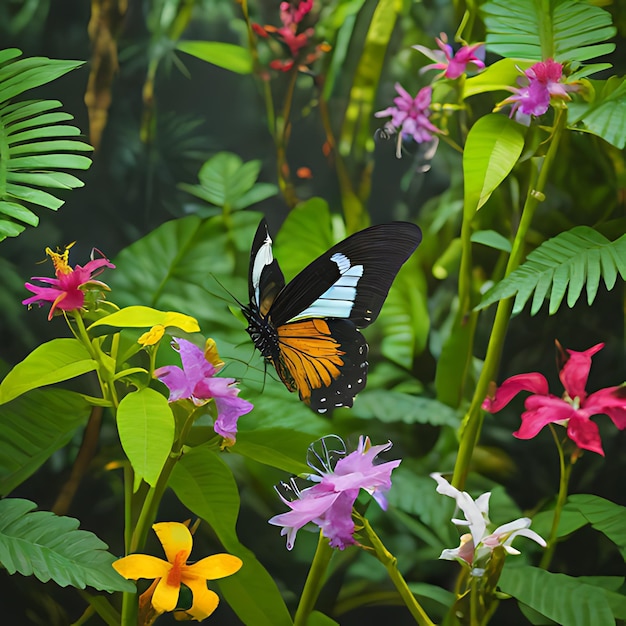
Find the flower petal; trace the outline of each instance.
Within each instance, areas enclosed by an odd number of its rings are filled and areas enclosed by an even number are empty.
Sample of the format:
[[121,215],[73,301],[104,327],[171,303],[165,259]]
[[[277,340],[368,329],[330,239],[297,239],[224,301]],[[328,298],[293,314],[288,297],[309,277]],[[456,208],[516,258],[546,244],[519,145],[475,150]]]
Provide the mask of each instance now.
[[626,387],[620,386],[616,386],[599,390],[588,396],[577,413],[588,417],[598,414],[604,414],[608,415],[617,427],[622,431],[626,426]]
[[574,441],[579,448],[589,450],[604,456],[598,425],[589,419],[581,418],[576,412],[569,421],[567,431],[568,437]]
[[150,555],[138,554],[133,554],[114,561],[112,566],[119,574],[125,578],[135,580],[142,578],[150,579],[166,577],[171,568],[171,564],[164,560]]
[[185,373],[180,367],[172,365],[170,366],[165,366],[155,369],[153,375],[168,387],[170,393],[168,401],[173,402],[181,399],[190,398],[192,395],[192,389]]
[[152,605],[158,613],[169,612],[174,610],[177,604],[180,590],[180,585],[169,585],[167,582],[167,577],[163,577],[158,583],[155,589],[152,599]]
[[482,408],[487,411],[493,413],[499,411],[511,401],[516,395],[522,391],[529,391],[535,394],[544,395],[548,394],[548,385],[547,381],[543,375],[534,371],[533,373],[521,374],[511,377],[504,381],[501,386],[497,389],[495,396],[492,398],[487,397],[482,404]]
[[234,574],[241,568],[243,563],[241,559],[235,556],[228,554],[217,554],[206,557],[195,563],[184,567],[182,576],[182,580],[186,585],[189,578],[200,578],[204,580],[212,580],[222,578]]
[[213,613],[219,604],[219,598],[217,594],[207,588],[206,580],[199,578],[192,578],[184,581],[191,591],[193,595],[193,602],[191,607],[184,611],[194,619],[198,621],[202,621]]
[[531,396],[526,399],[525,405],[527,409],[521,416],[522,424],[518,430],[512,434],[519,439],[529,439],[535,436],[549,423],[561,422],[570,419],[575,413],[575,409],[568,403],[561,399],[554,396]]
[[186,562],[191,552],[193,542],[191,534],[189,530],[184,524],[177,522],[161,522],[153,525],[153,529],[157,535],[162,545],[169,562],[173,563],[181,551],[185,554],[184,558],[179,557],[179,561]]
[[582,352],[567,350],[569,358],[564,365],[559,374],[560,379],[566,391],[570,398],[574,399],[578,397],[583,401],[586,397],[586,386],[591,365],[591,357],[604,347],[605,343],[600,343],[587,350]]

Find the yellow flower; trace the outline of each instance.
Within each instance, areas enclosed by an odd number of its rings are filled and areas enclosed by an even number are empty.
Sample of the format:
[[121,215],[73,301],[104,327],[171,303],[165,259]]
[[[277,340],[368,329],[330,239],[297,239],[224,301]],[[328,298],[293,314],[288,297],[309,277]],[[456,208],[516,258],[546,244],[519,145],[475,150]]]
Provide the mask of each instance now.
[[207,338],[205,345],[204,355],[207,361],[215,367],[217,371],[221,370],[225,364],[221,359],[219,355],[216,342],[211,338]]
[[157,614],[173,611],[177,605],[181,583],[185,584],[193,593],[193,605],[185,611],[189,616],[198,621],[205,619],[217,608],[219,600],[217,594],[207,588],[206,581],[222,578],[233,574],[241,568],[242,562],[240,558],[227,554],[215,554],[190,565],[186,564],[192,549],[192,536],[189,530],[184,524],[176,522],[163,522],[152,525],[163,547],[168,561],[149,555],[135,554],[124,557],[113,563],[114,569],[125,578],[135,580],[140,578],[157,579],[152,599],[152,605]]
[[165,331],[165,325],[158,324],[153,326],[150,330],[143,334],[137,339],[138,343],[144,347],[154,345],[159,342],[164,335]]

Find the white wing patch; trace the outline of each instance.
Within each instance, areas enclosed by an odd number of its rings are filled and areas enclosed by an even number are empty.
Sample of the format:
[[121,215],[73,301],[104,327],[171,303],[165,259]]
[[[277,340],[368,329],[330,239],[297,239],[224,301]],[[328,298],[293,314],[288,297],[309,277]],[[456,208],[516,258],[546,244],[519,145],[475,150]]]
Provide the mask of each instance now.
[[357,292],[356,286],[363,274],[363,265],[352,266],[348,257],[339,252],[331,255],[331,260],[336,264],[341,275],[337,281],[306,309],[289,321],[294,321],[309,318],[349,318],[353,307]]
[[252,270],[251,277],[256,303],[258,305],[260,305],[260,292],[259,294],[261,276],[264,268],[273,262],[272,240],[268,234],[263,244],[259,249],[254,259]]

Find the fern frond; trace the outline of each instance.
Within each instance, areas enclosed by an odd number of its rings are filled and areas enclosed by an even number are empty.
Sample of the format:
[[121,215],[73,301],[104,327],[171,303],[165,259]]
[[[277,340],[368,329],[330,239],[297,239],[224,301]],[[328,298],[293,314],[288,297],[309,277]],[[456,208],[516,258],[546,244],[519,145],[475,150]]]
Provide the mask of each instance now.
[[135,586],[117,574],[111,565],[116,558],[106,551],[107,545],[90,532],[78,529],[79,521],[73,518],[58,516],[46,511],[34,511],[36,505],[29,500],[8,498],[0,501],[0,562],[10,574],[35,575],[42,583],[52,580],[62,587],[70,585],[82,589],[88,586],[107,591],[133,591]]
[[91,151],[92,147],[86,143],[73,138],[81,134],[78,128],[63,123],[72,119],[71,115],[55,110],[62,105],[57,101],[37,101],[15,102],[11,100],[29,89],[41,86],[61,76],[82,64],[76,61],[53,60],[41,57],[19,59],[21,51],[14,49],[0,51],[0,241],[9,236],[16,236],[25,229],[24,225],[37,226],[39,219],[28,205],[36,205],[54,210],[62,206],[64,200],[40,188],[71,189],[84,185],[79,179],[63,170],[86,170],[92,161],[85,156],[74,153]]
[[612,23],[611,15],[602,8],[580,0],[495,0],[491,0],[481,7],[487,32],[486,47],[490,50],[505,57],[540,61],[552,58],[559,62],[586,61],[612,52],[616,46],[612,43],[604,43],[615,35],[616,30]]
[[613,289],[618,273],[626,280],[626,234],[612,242],[595,230],[586,226],[578,226],[545,242],[528,255],[527,261],[488,291],[476,309],[480,310],[500,300],[515,296],[513,314],[520,313],[532,294],[531,315],[536,315],[549,293],[549,313],[553,314],[558,310],[567,289],[567,305],[573,308],[585,286],[589,306],[594,300],[602,277],[608,290]]

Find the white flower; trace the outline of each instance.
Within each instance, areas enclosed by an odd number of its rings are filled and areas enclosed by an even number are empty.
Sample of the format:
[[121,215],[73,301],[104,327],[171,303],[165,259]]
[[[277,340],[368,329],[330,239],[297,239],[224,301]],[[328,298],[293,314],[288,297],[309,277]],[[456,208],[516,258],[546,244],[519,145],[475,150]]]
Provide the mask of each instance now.
[[[496,547],[502,546],[507,554],[517,555],[521,553],[510,545],[516,536],[524,536],[533,540],[543,547],[547,547],[543,538],[529,528],[531,523],[530,518],[524,517],[500,526],[489,533],[490,521],[488,516],[490,492],[481,495],[475,501],[467,492],[462,492],[454,487],[439,473],[433,473],[429,475],[438,483],[437,492],[455,499],[458,507],[465,515],[465,519],[452,518],[452,522],[456,525],[469,527],[469,533],[463,534],[459,547],[455,549],[444,549],[439,558],[447,560],[456,560],[470,566],[478,564],[484,565]],[[472,573],[479,576],[484,572],[484,568],[474,566]]]

